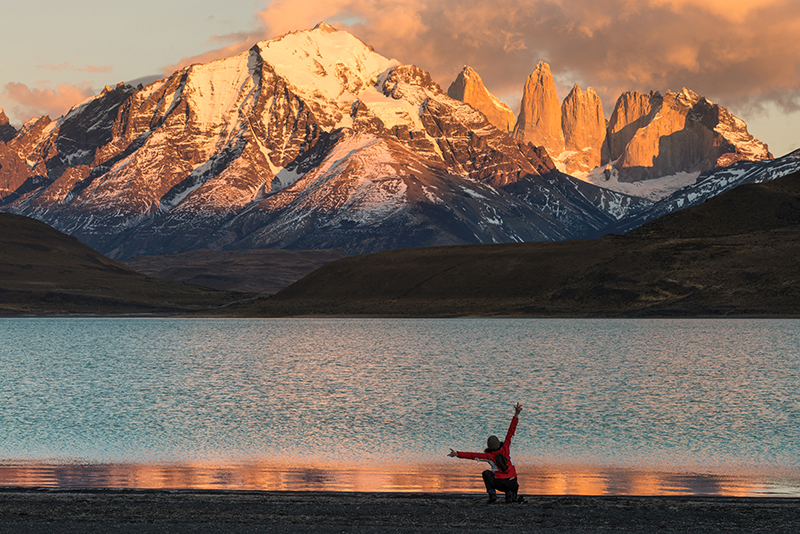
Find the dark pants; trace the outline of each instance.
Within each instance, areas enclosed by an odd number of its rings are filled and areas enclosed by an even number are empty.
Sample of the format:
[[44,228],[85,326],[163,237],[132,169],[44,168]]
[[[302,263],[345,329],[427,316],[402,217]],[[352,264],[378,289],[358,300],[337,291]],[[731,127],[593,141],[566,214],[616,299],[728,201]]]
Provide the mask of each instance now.
[[491,470],[485,470],[482,475],[488,494],[496,493],[496,491],[518,493],[519,485],[516,477],[507,479],[496,478],[494,472]]

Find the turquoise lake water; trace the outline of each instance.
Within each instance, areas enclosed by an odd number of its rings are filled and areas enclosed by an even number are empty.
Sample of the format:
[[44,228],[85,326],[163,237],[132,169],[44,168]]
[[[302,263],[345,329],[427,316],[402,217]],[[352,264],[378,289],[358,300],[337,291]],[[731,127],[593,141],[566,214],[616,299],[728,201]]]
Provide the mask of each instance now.
[[800,320],[691,319],[661,320],[415,319],[289,319],[29,318],[0,320],[0,425],[0,486],[62,486],[419,491],[481,491],[480,474],[484,464],[446,458],[449,449],[482,450],[488,434],[504,435],[517,400],[524,405],[512,450],[523,490],[529,493],[800,495]]

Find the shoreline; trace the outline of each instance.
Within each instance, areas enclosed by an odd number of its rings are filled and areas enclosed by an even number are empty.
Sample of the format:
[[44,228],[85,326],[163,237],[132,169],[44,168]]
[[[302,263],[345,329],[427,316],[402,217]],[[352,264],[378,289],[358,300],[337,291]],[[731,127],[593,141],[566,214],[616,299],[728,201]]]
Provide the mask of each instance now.
[[767,532],[775,534],[800,532],[800,497],[703,497],[681,496],[645,497],[609,496],[526,496],[526,504],[487,504],[485,495],[466,494],[279,491],[159,490],[0,488],[0,533],[58,531],[79,534],[112,531],[126,533],[151,532],[280,532],[313,533],[356,532],[422,533],[495,532],[499,529],[523,532],[558,533],[583,533],[609,531],[625,533],[658,531],[666,534],[686,532],[737,533]]
[[[35,489],[46,491],[150,491],[173,492],[187,491],[280,492],[292,491],[327,493],[413,493],[482,495],[484,491],[481,476],[482,466],[448,462],[353,464],[293,461],[285,459],[235,462],[210,462],[206,461],[95,463],[83,461],[26,461],[0,460],[0,488]],[[800,498],[800,470],[775,468],[703,469],[695,468],[671,469],[666,466],[630,467],[554,463],[543,460],[535,462],[517,459],[522,470],[521,493],[545,496],[694,497]]]

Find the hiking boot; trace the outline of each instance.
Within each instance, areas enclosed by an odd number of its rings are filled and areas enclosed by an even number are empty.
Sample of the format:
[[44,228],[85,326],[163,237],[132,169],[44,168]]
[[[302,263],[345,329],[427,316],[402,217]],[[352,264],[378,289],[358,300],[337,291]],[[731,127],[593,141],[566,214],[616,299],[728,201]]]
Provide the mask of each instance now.
[[508,503],[514,503],[516,499],[516,495],[518,495],[514,492],[510,492],[510,491],[505,493],[505,502]]
[[489,494],[488,502],[486,503],[491,504],[497,501],[497,495],[495,494]]

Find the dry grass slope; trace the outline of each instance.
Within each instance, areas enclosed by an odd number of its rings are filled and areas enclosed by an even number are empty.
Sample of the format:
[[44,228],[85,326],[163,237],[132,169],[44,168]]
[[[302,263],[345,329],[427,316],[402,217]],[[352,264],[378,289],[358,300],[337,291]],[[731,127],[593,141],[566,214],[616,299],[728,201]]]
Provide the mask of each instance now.
[[41,314],[111,314],[146,313],[189,313],[224,305],[229,302],[247,298],[252,295],[219,292],[188,285],[171,283],[153,279],[135,272],[87,247],[74,238],[57,231],[45,224],[29,218],[0,212],[0,315]]
[[141,256],[122,261],[125,265],[138,272],[156,278],[191,284],[224,291],[232,291],[273,294],[284,288],[328,262],[346,256],[344,252],[336,250],[297,251],[273,249],[248,250],[219,252],[208,250],[198,250],[177,254],[149,256]]

